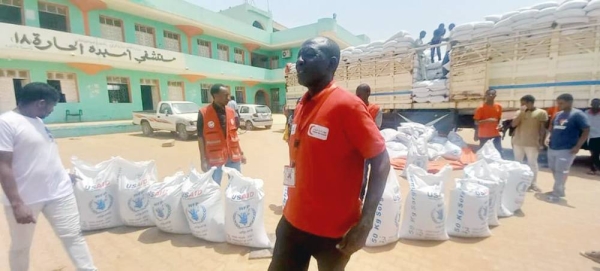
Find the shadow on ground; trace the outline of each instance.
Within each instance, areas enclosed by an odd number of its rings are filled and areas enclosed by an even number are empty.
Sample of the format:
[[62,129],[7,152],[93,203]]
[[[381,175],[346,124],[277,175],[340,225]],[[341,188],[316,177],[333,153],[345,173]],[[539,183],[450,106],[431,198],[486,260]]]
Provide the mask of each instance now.
[[244,256],[248,254],[251,249],[246,247],[237,246],[225,243],[213,243],[188,235],[180,235],[165,233],[156,228],[149,228],[140,235],[138,239],[139,242],[149,245],[159,243],[170,241],[174,247],[185,248],[193,248],[202,247],[212,249],[216,252],[223,255],[236,255]]
[[537,193],[535,194],[535,198],[541,201],[546,202],[549,204],[552,204],[565,207],[571,208],[575,209],[577,207],[568,204],[568,201],[564,198],[560,198],[558,202],[549,202],[547,199],[549,195],[552,192],[548,192],[546,193]]

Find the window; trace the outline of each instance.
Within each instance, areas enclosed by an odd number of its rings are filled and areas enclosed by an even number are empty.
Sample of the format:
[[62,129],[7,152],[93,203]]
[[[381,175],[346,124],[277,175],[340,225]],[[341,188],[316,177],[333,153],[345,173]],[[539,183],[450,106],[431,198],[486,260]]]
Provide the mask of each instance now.
[[258,21],[254,21],[253,24],[254,27],[264,30],[264,29],[263,25],[259,22]]
[[249,107],[245,106],[241,106],[243,107],[240,107],[240,113],[250,113]]
[[262,68],[266,68],[265,69],[269,68],[269,57],[260,54],[252,53],[251,64],[251,66]]
[[238,64],[245,64],[245,60],[244,55],[245,57],[245,53],[242,49],[234,48],[234,58],[235,56],[234,62]]
[[168,31],[164,31],[164,49],[179,52],[181,51],[180,40],[180,36],[179,34]]
[[124,41],[123,32],[123,25],[121,20],[108,17],[104,16],[100,16],[99,20],[100,22],[101,36],[102,38],[117,41]]
[[239,87],[235,87],[235,94],[236,102],[239,103],[245,103],[245,87],[241,87],[237,86]]
[[0,22],[20,25],[23,24],[22,14],[22,0],[0,0]]
[[137,24],[135,26],[136,43],[140,45],[151,47],[156,47],[154,31],[154,28]]
[[218,53],[218,59],[224,61],[229,61],[229,47],[225,45],[219,44],[217,45]]
[[131,103],[129,87],[129,79],[124,77],[107,77],[107,85],[109,100],[110,103]]
[[198,39],[197,41],[198,45],[198,49],[199,53],[200,56],[208,58],[212,58],[212,55],[211,42],[203,40]]
[[212,101],[212,96],[210,93],[210,89],[212,85],[208,84],[202,84],[201,87],[201,102],[204,103],[211,103]]
[[160,114],[172,114],[172,110],[170,105],[166,103],[162,103],[160,108],[159,111]]
[[78,84],[77,86],[76,74],[72,73],[47,72],[47,83],[52,86],[59,91],[60,95],[59,103],[78,103],[79,101]]
[[272,56],[271,59],[270,68],[273,69],[278,69],[279,67],[279,57],[277,56]]
[[170,101],[185,101],[184,88],[184,83],[179,81],[169,81],[168,84],[168,96]]
[[42,2],[38,2],[39,18],[41,28],[55,30],[60,31],[69,32],[68,21],[68,7],[64,6]]

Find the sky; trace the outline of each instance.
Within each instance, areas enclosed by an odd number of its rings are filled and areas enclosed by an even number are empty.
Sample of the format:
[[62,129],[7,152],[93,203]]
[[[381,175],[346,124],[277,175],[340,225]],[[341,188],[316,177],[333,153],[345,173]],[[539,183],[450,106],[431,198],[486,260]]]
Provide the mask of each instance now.
[[[431,37],[432,31],[441,23],[445,23],[447,27],[451,23],[461,24],[476,21],[483,21],[484,16],[489,15],[500,14],[547,1],[541,0],[436,0],[416,0],[412,2],[401,0],[306,0],[299,1],[285,0],[249,0],[256,6],[267,11],[268,7],[272,12],[274,20],[289,28],[315,23],[319,18],[330,18],[336,12],[338,24],[355,35],[364,34],[370,37],[372,41],[385,40],[401,30],[406,30],[416,37],[422,29],[427,31],[427,39]],[[245,0],[187,0],[210,10],[217,11],[241,4]]]

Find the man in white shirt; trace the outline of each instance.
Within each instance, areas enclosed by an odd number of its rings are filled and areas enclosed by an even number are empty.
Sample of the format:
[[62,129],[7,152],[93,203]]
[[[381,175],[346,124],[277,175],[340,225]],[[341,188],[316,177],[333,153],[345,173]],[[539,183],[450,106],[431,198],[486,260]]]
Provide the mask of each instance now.
[[237,111],[238,106],[234,96],[230,96],[230,100],[227,104],[228,108],[229,107],[235,111]]
[[96,270],[87,245],[81,233],[79,213],[72,186],[75,177],[67,173],[61,161],[57,146],[52,135],[42,120],[51,113],[59,99],[58,91],[44,83],[32,83],[25,86],[19,93],[17,109],[0,115],[0,181],[4,194],[2,199],[11,239],[9,254],[9,263],[11,271],[25,271],[29,269],[29,255],[37,218],[41,212],[53,227],[78,271]]
[[591,108],[586,111],[590,124],[590,133],[588,142],[588,146],[591,153],[592,158],[590,172],[587,174],[594,175],[598,175],[600,170],[600,99],[592,99]]

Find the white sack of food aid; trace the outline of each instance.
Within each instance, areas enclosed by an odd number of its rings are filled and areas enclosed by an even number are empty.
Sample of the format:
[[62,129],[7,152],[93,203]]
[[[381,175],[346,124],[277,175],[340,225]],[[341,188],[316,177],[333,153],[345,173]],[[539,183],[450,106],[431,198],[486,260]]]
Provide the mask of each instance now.
[[495,179],[499,180],[500,187],[500,191],[497,195],[497,201],[499,201],[497,212],[498,212],[498,217],[509,217],[515,215],[510,211],[502,204],[502,200],[506,186],[507,181],[509,177],[509,173],[500,167],[499,163],[495,162],[497,163],[492,163],[488,164],[494,178]]
[[366,245],[370,247],[381,246],[396,242],[399,238],[401,207],[402,204],[400,186],[396,175],[396,171],[391,167],[388,176],[384,192],[377,209],[373,223],[373,227],[370,232],[367,240]]
[[406,175],[409,165],[413,165],[420,168],[426,170],[428,166],[429,160],[428,148],[426,143],[420,142],[423,140],[414,140],[408,148],[408,152],[406,164],[405,168],[402,173],[403,178]]
[[445,226],[445,220],[446,216],[445,212],[443,187],[444,183],[433,184],[429,184],[418,174],[413,174],[413,171],[420,169],[412,165],[408,165],[407,170],[407,179],[409,183],[410,190],[404,205],[404,213],[400,233],[400,238],[404,239],[419,240],[447,240],[449,239]]
[[448,139],[448,141],[461,148],[461,149],[466,147],[468,146],[464,139],[454,131],[450,131],[447,137]]
[[444,158],[448,160],[452,160],[455,161],[460,160],[460,159],[462,155],[462,149],[456,145],[449,141],[444,144],[444,150],[442,156]]
[[231,168],[223,167],[223,171],[229,175],[229,185],[226,190],[225,221],[225,229],[227,242],[236,245],[258,248],[270,248],[271,245],[264,226],[264,203],[263,180],[246,177],[236,170]]
[[386,142],[393,141],[395,140],[398,133],[398,131],[393,129],[384,129],[380,131],[380,132]]
[[155,161],[135,162],[131,162],[120,157],[115,157],[111,166],[109,174],[118,180],[118,197],[120,216],[123,222],[126,226],[137,227],[147,227],[155,225],[152,217],[152,213],[147,192],[150,186],[157,182],[157,171]]
[[190,234],[191,232],[181,201],[182,195],[182,186],[187,177],[183,172],[177,172],[175,175],[167,177],[161,183],[157,183],[153,185],[148,189],[148,193],[152,210],[154,221],[157,227],[162,231],[175,234]]
[[512,161],[503,161],[499,163],[499,168],[508,173],[508,176],[506,184],[502,197],[502,206],[512,213],[522,208],[528,189],[531,185],[534,178],[534,174],[530,167],[527,165]]
[[123,225],[119,214],[118,197],[118,182],[114,175],[111,179],[110,169],[113,159],[94,165],[89,165],[73,156],[72,161],[74,168],[74,174],[80,178],[77,182],[74,188],[74,192],[79,210],[81,226],[82,231],[89,231],[105,229],[117,227]]
[[483,147],[479,150],[477,151],[476,155],[478,160],[484,160],[488,163],[492,163],[497,161],[501,161],[502,159],[500,152],[496,149],[493,140],[489,140],[489,141],[485,143]]
[[226,241],[224,223],[224,206],[221,197],[221,190],[220,185],[215,182],[212,176],[217,167],[213,167],[207,173],[200,173],[193,168],[188,178],[184,182],[182,186],[182,195],[181,202],[191,231],[194,236],[207,241],[221,243]]
[[468,179],[457,179],[455,188],[450,191],[450,202],[448,208],[448,214],[446,224],[446,230],[450,236],[475,238],[488,237],[491,235],[488,222],[489,192],[488,188]]
[[500,225],[498,218],[498,211],[501,206],[501,195],[503,187],[503,182],[496,177],[492,170],[484,160],[480,160],[476,162],[467,166],[464,170],[466,178],[486,187],[489,189],[490,197],[488,212],[488,222],[490,226],[496,226]]

